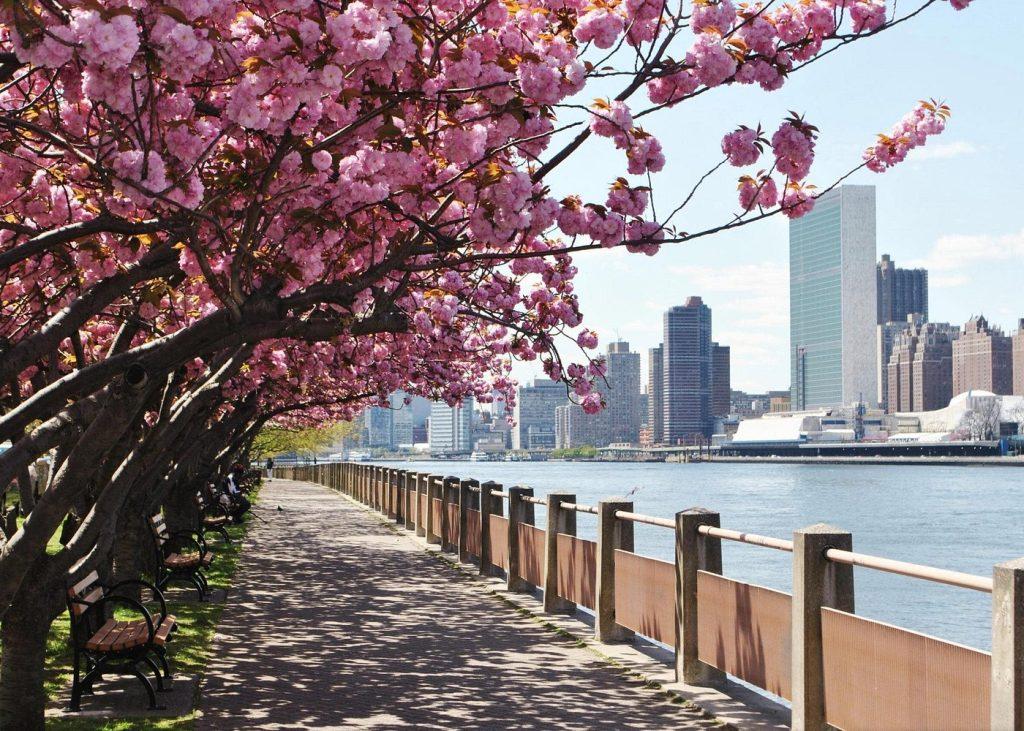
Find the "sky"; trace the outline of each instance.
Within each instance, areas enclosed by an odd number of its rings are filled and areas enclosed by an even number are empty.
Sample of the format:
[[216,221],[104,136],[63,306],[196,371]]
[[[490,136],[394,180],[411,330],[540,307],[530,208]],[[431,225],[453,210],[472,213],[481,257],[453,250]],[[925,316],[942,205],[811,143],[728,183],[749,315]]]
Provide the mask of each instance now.
[[[923,266],[930,270],[930,319],[961,324],[977,313],[1011,332],[1024,314],[1024,70],[1012,41],[1024,31],[1024,14],[1014,9],[1021,0],[978,0],[961,13],[940,2],[903,26],[851,45],[796,74],[779,91],[768,93],[749,87],[723,88],[645,118],[642,124],[662,142],[668,163],[652,182],[657,210],[673,209],[698,178],[720,159],[720,137],[741,124],[775,129],[792,109],[819,128],[816,162],[808,181],[824,188],[860,162],[862,151],[923,98],[937,98],[951,105],[953,115],[945,132],[883,176],[862,170],[846,182],[877,186],[877,254],[889,253],[898,266]],[[663,311],[698,294],[712,310],[714,339],[732,348],[732,388],[753,392],[789,388],[788,221],[776,217],[736,230],[687,243],[664,246],[654,258],[618,250],[579,253],[575,260],[580,272],[576,281],[585,325],[597,331],[602,344],[621,338],[643,354],[646,375],[646,350],[660,343]],[[548,180],[557,198],[574,192],[603,203],[609,184],[625,171],[624,155],[607,139],[594,139]],[[738,209],[735,188],[740,169],[727,167],[714,176],[677,221],[680,229],[693,232],[728,220]],[[513,372],[522,381],[541,374],[536,363],[518,363]]]

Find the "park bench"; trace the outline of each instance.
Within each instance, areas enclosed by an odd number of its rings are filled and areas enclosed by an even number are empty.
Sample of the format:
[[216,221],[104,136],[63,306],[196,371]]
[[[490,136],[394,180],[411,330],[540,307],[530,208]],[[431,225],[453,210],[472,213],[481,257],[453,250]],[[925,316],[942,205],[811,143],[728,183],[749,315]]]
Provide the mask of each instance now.
[[[153,685],[138,666],[143,663],[154,674],[158,690],[165,690],[164,681],[172,678],[166,655],[166,646],[177,627],[175,617],[168,614],[163,595],[156,586],[141,580],[126,580],[109,587],[100,583],[98,572],[94,571],[68,589],[67,597],[73,649],[73,681],[70,708],[74,711],[80,710],[82,692],[91,692],[94,682],[106,674],[130,675],[136,677],[146,689],[151,709],[158,709]],[[151,612],[142,601],[117,593],[128,587],[139,587],[152,592],[152,601],[159,604],[159,612]],[[120,619],[129,614],[134,619]],[[112,614],[114,609],[118,609],[117,618]]]
[[205,539],[207,533],[211,531],[218,533],[226,544],[231,544],[232,541],[225,527],[233,521],[231,515],[227,508],[215,499],[209,500],[201,489],[195,493],[194,502],[200,515],[198,530],[201,536]]
[[149,519],[156,550],[156,586],[163,591],[171,581],[188,582],[198,591],[200,602],[204,600],[209,587],[203,569],[209,566],[213,559],[213,555],[209,553],[204,538],[197,531],[184,531],[170,532],[161,514],[157,513]]

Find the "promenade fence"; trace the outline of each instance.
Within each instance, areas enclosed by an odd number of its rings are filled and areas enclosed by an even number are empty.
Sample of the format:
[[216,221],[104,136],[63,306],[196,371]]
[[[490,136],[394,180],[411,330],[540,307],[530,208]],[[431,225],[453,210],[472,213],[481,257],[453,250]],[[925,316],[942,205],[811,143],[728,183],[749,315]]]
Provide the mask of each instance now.
[[[274,469],[275,477],[315,482],[340,491],[479,568],[480,575],[504,576],[510,591],[541,591],[546,612],[569,613],[582,606],[595,613],[595,637],[602,642],[627,641],[636,633],[674,648],[676,680],[694,685],[714,684],[728,674],[791,702],[793,729],[841,729],[1024,730],[1024,559],[996,565],[990,578],[853,553],[851,533],[821,524],[794,531],[792,541],[721,528],[719,514],[703,509],[684,510],[669,519],[634,513],[631,501],[612,497],[593,506],[578,503],[570,492],[535,496],[531,488],[434,475],[362,463],[335,463]],[[854,614],[854,565],[993,594],[992,654]],[[721,541],[725,540],[792,554],[793,594],[780,592],[723,575]],[[669,562],[634,553],[633,532],[637,523],[675,531],[675,561]],[[576,522],[580,515],[597,517],[597,541],[576,537]],[[546,525],[535,525],[536,505],[546,507]]]

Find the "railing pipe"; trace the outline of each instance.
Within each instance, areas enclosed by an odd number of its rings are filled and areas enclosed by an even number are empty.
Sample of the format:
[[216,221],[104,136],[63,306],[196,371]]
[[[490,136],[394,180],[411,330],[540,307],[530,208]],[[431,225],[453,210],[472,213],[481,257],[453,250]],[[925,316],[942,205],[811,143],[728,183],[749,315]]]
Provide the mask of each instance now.
[[596,515],[600,514],[596,507],[574,503],[563,502],[559,506],[563,509],[586,513]]
[[675,529],[675,521],[668,519],[661,518],[625,511],[616,511],[614,515],[617,519],[640,523],[666,528],[673,530]]
[[836,563],[873,569],[877,570],[988,593],[993,592],[993,579],[961,572],[937,568],[837,549],[828,549],[825,553],[826,558]]
[[775,549],[789,552],[793,552],[793,541],[749,533],[703,525],[698,527],[699,532],[707,536]]

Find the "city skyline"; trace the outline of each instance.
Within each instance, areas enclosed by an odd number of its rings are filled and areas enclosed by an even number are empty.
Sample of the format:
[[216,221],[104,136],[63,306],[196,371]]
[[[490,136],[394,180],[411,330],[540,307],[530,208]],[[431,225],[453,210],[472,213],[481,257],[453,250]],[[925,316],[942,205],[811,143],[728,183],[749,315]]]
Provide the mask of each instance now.
[[[1024,151],[1016,143],[1015,120],[1024,116],[1024,99],[1013,95],[1000,98],[1001,114],[990,113],[996,81],[977,76],[975,63],[1006,70],[999,87],[1024,85],[1024,69],[1005,62],[1005,53],[986,40],[986,24],[999,23],[998,4],[973,4],[971,21],[950,32],[944,7],[930,8],[906,34],[882,34],[837,56],[834,65],[813,66],[796,75],[780,91],[767,95],[740,89],[735,97],[706,95],[684,109],[674,126],[650,125],[665,146],[667,172],[654,176],[655,199],[659,208],[718,160],[715,145],[695,145],[687,129],[711,129],[723,135],[739,125],[775,124],[793,108],[821,129],[812,181],[823,187],[855,165],[876,131],[884,131],[919,98],[940,94],[954,109],[946,135],[913,152],[906,163],[881,177],[861,170],[847,182],[877,185],[878,253],[888,253],[904,268],[924,267],[930,270],[930,320],[962,324],[978,314],[1012,332],[1020,315],[1016,281],[1024,275],[1024,229],[1016,213],[1024,185],[1014,172],[1024,166]],[[575,282],[586,326],[597,330],[603,345],[621,337],[643,354],[643,369],[648,369],[647,350],[660,343],[660,324],[650,322],[690,294],[700,294],[715,311],[717,338],[732,345],[732,380],[736,387],[756,393],[788,387],[788,235],[786,218],[775,217],[757,224],[685,244],[666,246],[654,258],[615,251],[586,252],[573,258],[580,272]],[[684,230],[694,230],[735,210],[736,175],[725,173],[709,181],[694,210],[678,221]],[[611,155],[594,154],[568,165],[553,180],[569,182],[602,201],[613,178]],[[858,70],[875,60],[907,71],[864,79]],[[537,364],[516,364],[514,372],[521,381],[540,374]],[[933,53],[936,33],[949,53]],[[781,315],[769,309],[781,305]]]

